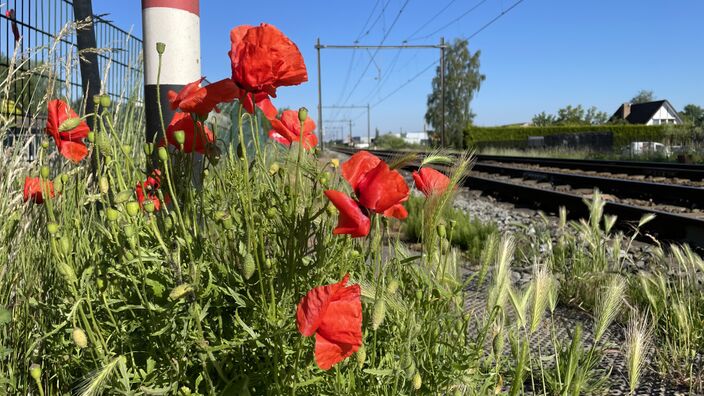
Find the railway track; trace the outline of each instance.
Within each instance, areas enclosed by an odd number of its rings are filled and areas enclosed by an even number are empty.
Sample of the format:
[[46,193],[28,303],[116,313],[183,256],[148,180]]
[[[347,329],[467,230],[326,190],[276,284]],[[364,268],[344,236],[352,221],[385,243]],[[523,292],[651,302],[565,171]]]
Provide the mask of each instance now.
[[[493,195],[502,200],[556,214],[560,207],[565,207],[571,220],[590,216],[583,201],[596,187],[606,195],[605,213],[619,216],[617,225],[620,229],[631,230],[644,215],[652,213],[656,218],[641,228],[644,242],[653,242],[651,236],[661,241],[689,244],[699,250],[704,250],[704,187],[671,182],[676,179],[695,182],[704,180],[704,166],[698,165],[642,162],[532,158],[479,155],[472,171],[465,181],[465,186]],[[389,159],[399,155],[400,151],[384,150],[368,150],[380,157]],[[352,154],[358,150],[349,148],[333,148],[332,150],[347,154]],[[645,181],[645,177],[656,181]],[[409,164],[408,169],[417,167]]]

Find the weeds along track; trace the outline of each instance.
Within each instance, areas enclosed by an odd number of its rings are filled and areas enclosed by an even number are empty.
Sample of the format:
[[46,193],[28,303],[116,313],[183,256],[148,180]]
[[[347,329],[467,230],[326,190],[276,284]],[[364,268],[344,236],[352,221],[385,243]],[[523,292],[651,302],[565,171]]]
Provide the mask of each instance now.
[[[617,228],[631,230],[643,216],[654,214],[656,218],[641,228],[645,242],[654,240],[689,244],[699,250],[704,249],[704,187],[697,186],[704,178],[704,166],[679,164],[643,162],[585,160],[572,160],[492,156],[478,156],[475,165],[465,181],[465,186],[494,196],[501,200],[555,214],[562,207],[566,207],[570,219],[588,218],[589,212],[583,201],[591,197],[594,189],[601,190],[606,201],[605,213],[618,216]],[[374,154],[386,159],[400,156],[404,152],[389,150],[369,150]],[[358,150],[349,148],[332,148],[342,153],[351,154]],[[416,168],[418,164],[408,164],[407,168]],[[685,180],[688,184],[675,182]]]

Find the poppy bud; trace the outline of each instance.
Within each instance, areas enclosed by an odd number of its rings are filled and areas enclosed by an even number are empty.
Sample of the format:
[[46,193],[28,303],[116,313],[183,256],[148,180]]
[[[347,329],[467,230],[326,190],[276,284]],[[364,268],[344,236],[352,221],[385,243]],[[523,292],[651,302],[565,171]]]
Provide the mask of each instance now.
[[358,350],[356,353],[356,358],[357,364],[360,369],[362,368],[366,360],[366,350],[363,344]]
[[[124,254],[125,261],[131,261],[135,259],[135,257],[131,252],[127,251]],[[131,237],[133,235],[134,231],[133,227],[129,229],[132,231],[129,236]]]
[[29,371],[30,375],[36,382],[40,381],[41,375],[41,368],[42,367],[35,363],[31,365],[30,364]]
[[175,301],[181,298],[187,294],[193,291],[193,287],[189,284],[185,283],[177,286],[170,292],[169,297],[170,300]]
[[128,225],[124,227],[123,230],[124,233],[127,238],[130,238],[136,234],[136,232],[133,226],[132,225]]
[[418,390],[421,388],[422,384],[422,379],[419,373],[416,371],[415,375],[413,377],[413,381],[412,379],[413,384],[413,388],[416,390]]
[[392,279],[387,286],[387,292],[390,296],[391,295],[395,294],[398,289],[399,285],[398,281],[396,279]]
[[156,45],[156,49],[158,54],[161,55],[165,52],[166,44],[162,42],[157,42]]
[[191,396],[192,394],[192,392],[189,387],[183,386],[179,389],[179,395],[182,396]]
[[154,144],[152,143],[145,143],[143,146],[143,152],[144,152],[146,156],[148,156],[152,155],[154,147]]
[[172,229],[173,227],[173,222],[171,218],[172,217],[164,217],[164,226],[167,231]]
[[153,201],[149,200],[145,200],[143,204],[143,206],[144,210],[148,213],[153,213],[155,210],[155,206]]
[[48,149],[49,145],[49,141],[46,139],[42,139],[41,143],[41,147],[44,149]]
[[100,104],[100,99],[101,95],[95,94],[97,95],[93,95],[93,102],[96,106]]
[[450,242],[446,239],[442,239],[441,242],[441,247],[442,251],[446,252],[449,251],[450,247]]
[[65,132],[70,131],[74,129],[81,123],[81,119],[77,117],[72,117],[74,118],[69,118],[62,122],[59,126],[59,132]]
[[168,159],[168,153],[165,147],[159,147],[158,150],[158,155],[159,159],[163,162],[166,162]]
[[109,181],[107,177],[105,176],[101,176],[99,180],[99,188],[101,193],[103,194],[107,194],[109,190]]
[[114,201],[116,204],[120,204],[125,202],[130,199],[132,195],[132,191],[130,190],[126,190],[119,193],[115,196]]
[[223,211],[215,211],[213,214],[213,219],[216,221],[221,221],[228,215]]
[[401,363],[401,368],[404,372],[405,373],[407,378],[409,379],[414,375],[416,371],[416,367],[415,363],[411,357],[409,356],[411,355],[406,355],[402,358]]
[[331,159],[330,162],[333,168],[335,169],[339,167],[339,159]]
[[53,183],[54,185],[54,189],[56,193],[61,193],[63,188],[63,183],[61,179],[61,177],[56,177]]
[[[206,155],[211,164],[217,165],[219,163],[222,154],[220,148],[218,147],[214,144],[208,144],[206,147]],[[205,169],[204,172],[204,176],[207,176],[206,171],[207,173],[207,169]]]
[[77,281],[76,275],[72,267],[66,263],[62,261],[57,264],[57,269],[58,271],[64,278],[68,283],[76,283]]
[[301,123],[305,122],[308,117],[308,112],[307,108],[303,107],[300,107],[298,111],[298,116],[299,120]]
[[185,132],[182,130],[178,130],[173,133],[174,138],[179,145],[183,145],[185,141]]
[[132,149],[131,145],[125,145],[127,144],[123,145],[122,146],[122,151],[127,155],[131,154],[131,149]]
[[231,216],[227,216],[223,221],[223,225],[226,230],[230,230],[234,229],[234,225],[233,220]]
[[62,174],[61,177],[61,181],[62,179],[63,183],[66,183],[68,180],[68,175],[66,174]]
[[139,212],[140,207],[138,202],[134,201],[131,201],[126,204],[126,210],[129,216],[136,216]]
[[49,234],[53,235],[57,233],[59,229],[59,225],[54,222],[49,222],[47,225],[47,229],[49,233]]
[[91,131],[90,131],[87,136],[88,140],[90,143],[94,143],[95,141],[95,132]]
[[113,222],[117,220],[119,216],[119,212],[116,209],[112,208],[107,208],[106,211],[106,217],[108,220],[109,221]]
[[70,241],[68,237],[64,235],[60,239],[60,245],[61,249],[64,254],[65,255],[69,255],[71,251]]
[[272,265],[272,262],[270,258],[266,258],[265,262],[264,263],[265,267],[268,269],[270,269]]
[[86,334],[83,330],[77,327],[73,329],[72,333],[72,337],[74,344],[78,347],[82,349],[87,347],[88,346],[88,342]]
[[445,238],[446,236],[446,228],[444,224],[441,224],[437,226],[437,233],[440,238]]
[[244,258],[244,260],[242,266],[242,274],[245,279],[248,280],[251,278],[255,271],[255,262],[253,256],[249,253],[247,253]]
[[40,169],[40,176],[44,179],[48,179],[50,174],[50,170],[49,167],[45,166],[42,166]]
[[333,204],[329,203],[326,207],[326,212],[329,214],[327,215],[333,216],[336,214],[337,210]]
[[377,330],[384,320],[385,316],[385,302],[383,298],[379,298],[376,302],[373,308],[372,321],[372,326],[373,330]]
[[360,255],[360,253],[356,250],[351,250],[350,253],[351,258],[353,259],[357,259]]
[[95,143],[98,148],[101,152],[102,153],[107,156],[111,155],[112,151],[112,149],[109,137],[104,133],[98,133],[95,138]]
[[111,99],[109,95],[105,94],[104,94],[100,96],[100,105],[106,108],[109,108],[111,105]]
[[274,175],[280,170],[280,166],[278,163],[274,162],[269,168],[269,171],[270,175]]
[[422,299],[423,295],[422,291],[420,290],[416,290],[415,294],[416,296],[416,300],[420,301]]

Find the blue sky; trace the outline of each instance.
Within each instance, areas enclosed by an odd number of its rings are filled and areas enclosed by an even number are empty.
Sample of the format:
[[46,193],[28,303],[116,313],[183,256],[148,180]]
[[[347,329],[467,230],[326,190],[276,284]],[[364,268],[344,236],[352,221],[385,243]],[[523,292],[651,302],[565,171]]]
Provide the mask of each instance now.
[[[533,115],[542,111],[553,112],[567,104],[593,106],[610,113],[641,89],[653,90],[658,98],[669,99],[678,110],[688,103],[704,104],[704,53],[702,49],[704,1],[609,0],[569,1],[525,0],[470,41],[470,51],[481,51],[481,70],[487,78],[472,104],[478,125],[497,125],[530,120]],[[350,44],[359,37],[360,44],[378,44],[386,34],[385,44],[398,44],[410,37],[413,44],[436,44],[443,35],[447,40],[470,35],[514,4],[515,0],[460,0],[252,1],[201,0],[202,73],[212,81],[229,76],[229,29],[240,24],[272,23],[288,35],[301,49],[309,71],[309,82],[300,86],[281,88],[274,104],[294,108],[306,106],[317,116],[317,86],[315,41],[318,36],[323,44]],[[438,58],[438,50],[385,50],[378,53],[365,75],[361,74],[372,57],[366,51],[322,50],[323,105],[374,105]],[[372,131],[378,127],[382,131],[422,131],[426,100],[436,68],[432,67],[372,109]],[[94,13],[108,13],[118,26],[141,32],[140,1],[94,0]],[[323,117],[328,120],[354,119],[354,135],[366,134],[366,113],[361,110],[326,110]],[[378,22],[367,32],[362,29],[367,19]],[[475,6],[474,10],[454,23],[449,23]],[[405,3],[403,10],[392,28],[392,23]],[[433,18],[445,6],[447,10]]]

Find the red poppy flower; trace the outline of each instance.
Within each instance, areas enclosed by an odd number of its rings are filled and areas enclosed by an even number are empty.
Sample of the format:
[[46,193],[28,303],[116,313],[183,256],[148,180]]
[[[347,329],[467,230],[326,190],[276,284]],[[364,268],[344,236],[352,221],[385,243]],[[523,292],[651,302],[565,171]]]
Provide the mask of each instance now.
[[317,287],[309,291],[301,300],[297,308],[297,324],[299,332],[305,337],[316,335],[315,360],[320,369],[327,370],[356,352],[362,344],[362,321],[361,290],[358,284],[346,286],[350,274],[346,274],[339,283]]
[[76,121],[80,118],[63,100],[53,100],[48,103],[48,117],[46,127],[47,131],[53,138],[61,155],[76,163],[80,161],[87,156],[88,150],[85,144],[82,140],[87,137],[90,131],[87,124],[84,120]]
[[382,160],[367,151],[359,151],[353,155],[341,165],[342,174],[354,191],[356,191],[360,180],[370,171],[376,167]]
[[352,198],[341,192],[333,190],[326,190],[324,193],[333,204],[339,211],[338,225],[333,231],[334,235],[343,234],[348,234],[354,237],[362,237],[369,234],[371,222],[369,218],[361,209],[358,203]]
[[[238,96],[240,102],[248,112],[253,113],[255,104],[262,108],[266,111],[264,102],[270,97],[276,97],[276,88],[282,86],[298,85],[308,80],[307,72],[303,58],[298,48],[293,42],[274,26],[263,23],[259,26],[242,25],[230,31],[231,49],[228,53],[231,61],[232,79],[241,90]],[[272,118],[276,115],[269,112],[266,117]]]
[[443,194],[447,189],[450,183],[450,179],[442,173],[432,168],[421,168],[418,172],[414,171],[413,176],[416,186],[426,197],[438,194]]
[[[270,119],[271,124],[273,129],[269,133],[269,137],[282,144],[288,147],[294,142],[300,142],[301,138],[301,124],[298,115],[298,111],[290,110],[285,110],[280,119]],[[313,132],[316,126],[313,120],[309,117],[305,121],[303,127],[303,144],[305,149],[310,149],[316,146],[318,142],[317,136]]]
[[[44,201],[43,193],[42,190],[41,179],[36,177],[33,178],[27,177],[25,179],[23,195],[24,202],[31,200],[38,204],[42,204]],[[52,199],[55,196],[53,183],[47,179],[45,187],[48,189],[49,195]]]
[[[155,168],[150,176],[147,177],[146,181],[137,183],[136,188],[136,194],[140,207],[143,207],[143,203],[148,199],[154,203],[154,207],[156,211],[160,211],[161,203],[156,192],[161,186],[161,171]],[[168,205],[169,202],[169,198],[166,194],[164,199]]]
[[366,208],[378,213],[383,213],[398,204],[407,200],[410,194],[410,191],[403,178],[398,171],[390,169],[386,163],[381,160],[377,166],[365,174],[359,181],[355,192],[357,196],[359,203]]
[[[174,132],[181,130],[184,131],[185,140],[183,146],[183,152],[188,153],[195,151],[202,154],[206,154],[206,147],[208,143],[214,143],[214,135],[212,131],[200,121],[194,123],[193,119],[189,113],[175,113],[166,131],[166,138],[169,144],[174,145],[177,149],[181,149],[174,136]],[[197,124],[197,131],[195,126]]]
[[194,113],[200,116],[205,116],[214,109],[218,112],[217,105],[224,102],[228,102],[233,100],[237,97],[239,89],[232,80],[228,78],[209,84],[204,87],[199,86],[206,77],[201,77],[200,79],[188,84],[177,93],[171,89],[168,93],[168,99],[172,110],[178,109],[187,113]]

